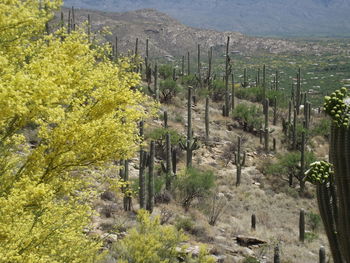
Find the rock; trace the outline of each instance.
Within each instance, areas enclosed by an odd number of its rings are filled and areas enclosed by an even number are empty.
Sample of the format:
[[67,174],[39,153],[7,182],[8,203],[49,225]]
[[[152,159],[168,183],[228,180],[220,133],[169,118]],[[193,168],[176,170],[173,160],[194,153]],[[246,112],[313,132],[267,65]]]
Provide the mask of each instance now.
[[266,241],[259,239],[255,237],[245,236],[240,235],[236,237],[236,242],[241,246],[248,247],[256,245],[260,245],[268,243]]
[[116,234],[106,233],[104,234],[100,237],[108,243],[113,243],[117,241],[118,240],[118,236]]

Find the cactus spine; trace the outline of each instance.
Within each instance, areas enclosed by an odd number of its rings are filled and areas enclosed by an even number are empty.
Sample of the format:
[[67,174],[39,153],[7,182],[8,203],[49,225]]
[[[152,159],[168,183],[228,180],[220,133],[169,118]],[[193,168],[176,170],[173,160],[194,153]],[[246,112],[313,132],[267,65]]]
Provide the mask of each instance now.
[[235,158],[236,170],[236,186],[239,186],[241,181],[241,174],[242,166],[246,165],[245,164],[246,154],[244,151],[242,156],[241,151],[241,138],[239,135],[237,142],[237,152],[234,153]]
[[154,187],[155,189],[154,180],[154,165],[155,149],[155,145],[154,141],[151,141],[150,146],[150,154],[149,159],[148,182],[148,187],[147,206],[147,210],[151,213],[153,212],[155,200],[154,197]]

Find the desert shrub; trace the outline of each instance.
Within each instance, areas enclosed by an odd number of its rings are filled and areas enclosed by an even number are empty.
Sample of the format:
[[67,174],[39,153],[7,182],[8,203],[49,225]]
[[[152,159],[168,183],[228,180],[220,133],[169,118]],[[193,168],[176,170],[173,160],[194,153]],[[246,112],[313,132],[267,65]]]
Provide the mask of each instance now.
[[172,78],[173,70],[173,69],[172,65],[168,64],[163,64],[158,67],[158,71],[159,75],[162,79],[165,79]]
[[206,207],[205,212],[208,218],[208,223],[213,226],[214,226],[224,211],[228,203],[226,198],[223,193],[219,193],[215,190],[206,201]]
[[160,96],[160,102],[164,103],[168,103],[172,100],[173,96],[174,98],[181,90],[180,86],[176,83],[176,81],[171,78],[167,78],[167,79],[161,81],[159,86]]
[[215,177],[212,171],[202,171],[196,168],[190,168],[186,170],[181,174],[179,174],[174,183],[176,189],[178,193],[178,196],[182,205],[185,209],[187,211],[191,205],[194,199],[203,197],[209,194],[209,191],[214,187],[215,183]]
[[183,85],[187,86],[191,86],[196,87],[198,83],[198,82],[195,75],[191,74],[189,75],[185,75],[183,78]]
[[166,134],[169,133],[170,137],[171,145],[175,146],[179,144],[181,142],[185,143],[185,136],[181,134],[177,131],[173,129],[161,127],[158,127],[146,133],[146,139],[150,139],[155,141],[156,143],[156,155],[159,157],[164,158],[165,156],[165,152]]
[[177,217],[175,226],[178,230],[182,230],[187,232],[191,232],[195,225],[194,221],[191,218],[187,217]]
[[[275,162],[269,163],[266,167],[265,171],[267,174],[278,175],[278,176],[285,175],[292,175],[292,176],[297,178],[299,177],[301,153],[298,151],[294,151],[283,154],[278,154],[277,157],[277,161]],[[316,158],[313,152],[305,152],[305,165],[306,169],[310,164],[316,160]]]
[[242,125],[244,130],[248,131],[252,131],[260,129],[261,126],[263,121],[263,116],[262,111],[259,106],[254,105],[250,105],[242,103],[239,103],[235,108],[233,112],[233,118],[239,121],[241,125]]
[[[248,100],[254,102],[261,102],[263,99],[263,88],[261,87],[251,87],[247,88],[237,88],[235,94],[237,98]],[[268,98],[270,103],[271,107],[273,102],[275,95],[278,102],[278,105],[281,106],[287,105],[286,99],[285,96],[282,91],[278,91],[269,89],[266,89],[266,98]]]
[[137,217],[137,226],[129,231],[127,236],[123,239],[117,242],[113,248],[113,255],[117,258],[119,263],[175,263],[179,262],[178,258],[181,257],[183,262],[192,263],[215,263],[214,259],[208,255],[207,249],[202,248],[197,259],[191,259],[191,256],[186,256],[181,244],[182,242],[187,240],[187,238],[182,231],[177,230],[174,226],[162,225],[161,226],[159,217],[151,218],[148,212],[140,210]]
[[331,126],[330,121],[330,120],[326,118],[322,118],[322,119],[313,124],[310,131],[310,135],[313,136],[321,136],[328,137],[330,133],[330,131],[329,127]]
[[320,215],[316,213],[310,212],[311,213],[307,213],[308,223],[312,231],[315,232],[320,228],[321,224],[321,219]]
[[211,92],[212,100],[217,102],[218,101],[222,101],[224,98],[226,90],[225,89],[225,82],[221,80],[214,80],[212,84],[212,88]]

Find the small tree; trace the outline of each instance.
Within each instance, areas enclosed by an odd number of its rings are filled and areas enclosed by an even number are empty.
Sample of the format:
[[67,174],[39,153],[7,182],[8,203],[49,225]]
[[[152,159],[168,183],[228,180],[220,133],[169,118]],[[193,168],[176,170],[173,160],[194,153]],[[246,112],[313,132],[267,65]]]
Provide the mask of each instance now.
[[180,202],[187,212],[194,199],[206,196],[209,192],[209,190],[213,188],[215,184],[215,177],[212,171],[202,171],[198,169],[192,167],[187,169],[184,173],[178,176],[175,182],[175,186],[179,194]]

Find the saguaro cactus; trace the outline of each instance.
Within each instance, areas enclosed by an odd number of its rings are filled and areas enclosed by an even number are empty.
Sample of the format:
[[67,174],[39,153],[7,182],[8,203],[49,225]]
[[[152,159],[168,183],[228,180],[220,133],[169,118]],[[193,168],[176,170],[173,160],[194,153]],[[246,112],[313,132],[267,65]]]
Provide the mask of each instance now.
[[209,96],[206,97],[205,110],[205,139],[207,143],[209,139]]
[[148,187],[147,206],[147,210],[151,213],[153,212],[155,200],[154,197],[155,188],[154,181],[154,167],[155,147],[155,142],[151,140],[150,147],[149,165],[148,178]]
[[187,131],[187,135],[186,144],[180,142],[180,147],[185,150],[186,150],[186,166],[188,167],[192,166],[192,157],[193,151],[198,149],[199,147],[198,143],[196,138],[193,138],[192,123],[192,106],[191,108],[192,102],[192,87],[188,87],[188,98],[187,109],[188,115],[187,113],[188,118]]
[[158,80],[158,67],[156,63],[155,66],[153,73],[154,77],[154,85],[153,90],[149,85],[148,88],[150,92],[157,101],[159,100],[159,96],[158,83],[157,84]]
[[252,214],[251,219],[251,228],[254,232],[256,229],[256,215],[254,214]]
[[341,89],[335,92],[330,96],[325,98],[324,110],[334,120],[331,127],[330,146],[329,155],[330,163],[323,161],[313,163],[308,171],[306,171],[306,179],[312,183],[316,184],[317,190],[318,205],[328,238],[334,262],[337,263],[350,263],[350,212],[350,140],[349,117],[350,113],[349,98],[346,87]]
[[269,132],[270,134],[269,127],[269,100],[267,99],[265,99],[264,106],[264,110],[263,110],[265,117],[264,137],[264,148],[265,152],[268,152],[269,150]]
[[304,242],[305,238],[305,212],[302,208],[300,211],[299,220],[299,241]]
[[241,152],[241,138],[239,135],[237,142],[237,152],[234,153],[236,168],[236,186],[239,186],[241,181],[241,174],[242,166],[246,165],[245,164],[246,157],[246,153],[244,151],[242,155]]
[[173,176],[172,172],[172,167],[171,150],[171,138],[169,133],[167,133],[166,136],[166,190],[169,191],[171,190],[171,185]]
[[234,74],[231,74],[232,83],[231,90],[231,110],[233,111],[235,108],[235,85]]
[[231,73],[230,59],[229,52],[229,48],[230,38],[229,36],[227,37],[226,52],[225,71],[225,105],[224,116],[228,117],[229,115],[229,108],[230,110],[229,103],[229,89],[228,87],[229,77]]
[[326,256],[325,249],[322,245],[319,250],[319,263],[326,263]]
[[274,263],[280,263],[280,252],[279,245],[276,245],[274,249]]

